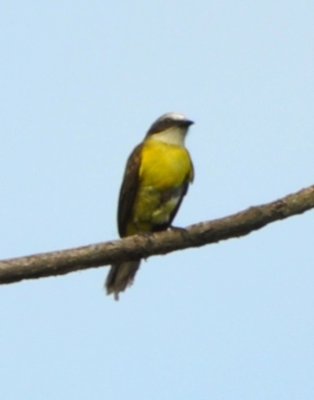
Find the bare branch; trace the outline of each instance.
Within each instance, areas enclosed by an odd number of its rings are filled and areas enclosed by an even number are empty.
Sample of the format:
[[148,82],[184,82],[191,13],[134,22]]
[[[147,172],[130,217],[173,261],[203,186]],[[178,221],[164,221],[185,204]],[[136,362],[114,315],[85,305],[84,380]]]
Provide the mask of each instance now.
[[314,208],[314,185],[298,192],[264,205],[256,206],[235,214],[219,219],[190,226],[183,230],[171,230],[149,235],[139,235],[119,240],[96,244],[62,251],[53,252],[0,261],[0,284],[17,282],[21,280],[60,275],[80,270],[108,265],[117,262],[150,257],[148,256],[165,254],[173,251],[215,243],[219,241],[246,235],[253,231],[261,228],[270,223],[293,216]]

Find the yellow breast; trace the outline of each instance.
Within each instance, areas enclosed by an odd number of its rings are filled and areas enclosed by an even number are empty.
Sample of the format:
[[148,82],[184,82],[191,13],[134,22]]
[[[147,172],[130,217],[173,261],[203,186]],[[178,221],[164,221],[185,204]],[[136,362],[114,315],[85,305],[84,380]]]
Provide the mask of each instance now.
[[184,147],[148,139],[143,146],[141,156],[141,163],[139,173],[139,184],[131,218],[127,225],[127,234],[130,235],[140,232],[149,232],[153,230],[155,226],[168,224],[172,217],[173,213],[182,197],[185,185],[193,179],[193,166],[188,152]]
[[180,187],[184,183],[193,179],[193,166],[188,151],[183,147],[165,143],[154,140],[148,140],[143,147],[142,153],[141,166],[139,176],[141,186],[151,186],[158,190],[166,190],[170,188]]

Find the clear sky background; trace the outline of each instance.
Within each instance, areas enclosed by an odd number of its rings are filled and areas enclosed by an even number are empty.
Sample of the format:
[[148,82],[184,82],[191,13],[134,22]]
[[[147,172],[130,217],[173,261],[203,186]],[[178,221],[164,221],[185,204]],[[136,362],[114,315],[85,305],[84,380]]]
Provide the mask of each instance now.
[[[314,183],[314,0],[242,1],[223,0],[167,1],[16,1],[3,1],[0,6],[0,119],[1,123],[0,170],[0,259],[85,245],[117,238],[116,217],[117,198],[126,159],[133,147],[141,140],[152,121],[166,111],[183,112],[197,123],[190,130],[187,143],[195,163],[196,178],[175,221],[180,226],[225,216],[250,206],[270,201]],[[191,400],[314,399],[314,300],[313,211],[273,225],[243,238],[154,258],[143,264],[133,287],[124,294],[118,303],[104,293],[103,284],[108,268],[100,268],[61,277],[29,281],[0,287],[0,398],[4,400],[82,399]]]

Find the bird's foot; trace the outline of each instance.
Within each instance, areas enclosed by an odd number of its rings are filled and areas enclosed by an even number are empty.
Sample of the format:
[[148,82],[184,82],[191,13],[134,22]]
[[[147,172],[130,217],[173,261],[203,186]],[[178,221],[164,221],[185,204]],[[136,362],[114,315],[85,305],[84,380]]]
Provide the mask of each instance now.
[[184,227],[171,226],[167,229],[180,232],[184,233],[187,232],[187,229],[183,228]]

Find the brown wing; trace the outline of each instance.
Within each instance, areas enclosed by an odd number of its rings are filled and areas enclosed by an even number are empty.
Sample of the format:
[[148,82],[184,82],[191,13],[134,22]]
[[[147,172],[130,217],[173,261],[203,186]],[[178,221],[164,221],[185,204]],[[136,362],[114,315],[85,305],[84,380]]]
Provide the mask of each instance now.
[[133,151],[129,157],[127,163],[124,175],[122,184],[120,190],[118,208],[118,228],[120,236],[123,237],[126,235],[127,224],[130,219],[131,215],[138,189],[139,183],[139,172],[141,157],[142,144],[139,144]]

